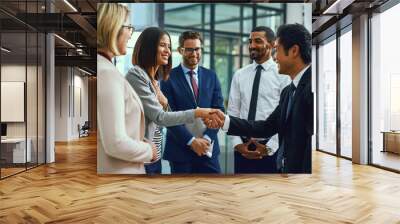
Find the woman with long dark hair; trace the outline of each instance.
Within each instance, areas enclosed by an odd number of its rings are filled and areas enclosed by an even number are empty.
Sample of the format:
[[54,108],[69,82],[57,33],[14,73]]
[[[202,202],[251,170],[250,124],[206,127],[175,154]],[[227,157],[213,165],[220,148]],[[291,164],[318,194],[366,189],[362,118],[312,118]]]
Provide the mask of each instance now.
[[[171,112],[168,111],[168,100],[160,90],[158,81],[162,79],[166,80],[172,67],[171,48],[171,40],[168,33],[157,27],[151,27],[144,30],[139,37],[135,45],[132,60],[134,67],[129,70],[126,78],[138,94],[143,104],[145,114],[146,128],[145,137],[156,144],[159,154],[160,159],[162,137],[161,130],[161,126],[174,126],[194,122],[195,118],[212,118],[217,119],[216,114],[211,114],[217,110],[200,108],[185,111]],[[147,174],[157,174],[161,173],[161,159],[156,162],[145,166]]]

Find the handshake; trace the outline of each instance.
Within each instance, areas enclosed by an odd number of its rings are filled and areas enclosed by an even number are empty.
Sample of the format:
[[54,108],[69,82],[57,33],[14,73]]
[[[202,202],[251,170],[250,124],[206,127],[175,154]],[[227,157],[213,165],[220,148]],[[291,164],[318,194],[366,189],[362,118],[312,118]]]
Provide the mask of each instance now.
[[201,118],[206,126],[207,126],[207,128],[217,129],[218,128],[222,128],[224,124],[225,120],[225,115],[222,111],[218,109],[202,108],[197,108],[195,111],[195,117],[197,118]]

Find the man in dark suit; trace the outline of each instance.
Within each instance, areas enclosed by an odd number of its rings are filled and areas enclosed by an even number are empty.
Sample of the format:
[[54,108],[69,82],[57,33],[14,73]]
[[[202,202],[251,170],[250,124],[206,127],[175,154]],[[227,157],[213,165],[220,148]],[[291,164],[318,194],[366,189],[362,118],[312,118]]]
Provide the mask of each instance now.
[[[284,173],[311,173],[311,140],[313,132],[313,94],[311,90],[311,36],[304,26],[297,24],[289,24],[280,26],[277,33],[276,54],[276,58],[279,68],[279,73],[289,75],[292,81],[281,93],[279,104],[269,117],[264,121],[249,121],[226,115],[223,130],[227,130],[229,135],[260,137],[269,137],[277,133],[279,136],[279,146],[277,158],[277,166],[280,171]],[[265,153],[264,150],[247,151],[249,156],[259,158]],[[221,118],[225,115],[220,113]]]
[[[201,49],[202,39],[198,32],[187,31],[180,34],[178,51],[182,56],[182,63],[171,71],[169,79],[161,83],[161,90],[168,99],[171,110],[179,111],[198,108],[215,108],[224,111],[223,98],[219,81],[215,72],[198,65],[201,59],[202,47]],[[220,173],[220,167],[218,157],[220,150],[217,135],[219,129],[208,129],[200,119],[193,124],[189,124],[171,127],[167,128],[167,138],[163,158],[169,161],[172,174],[179,173]]]

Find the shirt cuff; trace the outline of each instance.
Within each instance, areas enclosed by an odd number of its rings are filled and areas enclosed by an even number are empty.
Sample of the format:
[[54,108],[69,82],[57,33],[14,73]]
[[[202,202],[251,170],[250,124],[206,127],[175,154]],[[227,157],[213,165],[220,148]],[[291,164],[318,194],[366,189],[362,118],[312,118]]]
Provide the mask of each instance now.
[[187,145],[190,146],[191,146],[192,143],[195,139],[195,137],[193,137],[188,141]]
[[207,135],[206,134],[202,137],[204,138],[208,141],[209,141],[210,144],[212,142],[211,138]]
[[222,131],[227,132],[228,132],[230,124],[230,120],[229,115],[226,115],[225,118],[224,124],[222,128]]

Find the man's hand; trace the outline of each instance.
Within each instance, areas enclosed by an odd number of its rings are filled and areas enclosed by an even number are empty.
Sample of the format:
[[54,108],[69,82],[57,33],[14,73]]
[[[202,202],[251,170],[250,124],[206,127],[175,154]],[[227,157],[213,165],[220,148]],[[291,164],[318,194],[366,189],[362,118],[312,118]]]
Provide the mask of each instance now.
[[269,150],[266,145],[262,144],[261,144],[255,140],[251,140],[252,143],[255,144],[256,148],[255,151],[258,151],[262,157],[267,156],[269,151]]
[[246,143],[239,144],[235,146],[235,150],[239,152],[242,156],[248,159],[262,159],[263,156],[261,155],[260,151],[256,150],[254,151],[250,151],[249,152],[248,147],[250,143],[251,145],[252,141],[249,141]]
[[272,149],[266,145],[262,144],[261,144],[256,140],[252,138],[250,141],[256,146],[256,149],[255,150],[260,152],[260,153],[263,157],[268,156],[272,156],[274,153]]
[[191,146],[192,150],[199,156],[205,155],[210,145],[209,141],[207,139],[201,138],[196,138],[192,141]]
[[203,121],[208,128],[216,129],[218,128],[222,128],[224,124],[225,120],[225,115],[222,111],[217,109],[213,109],[213,110],[209,112],[209,116],[210,115],[208,118],[204,118]]

